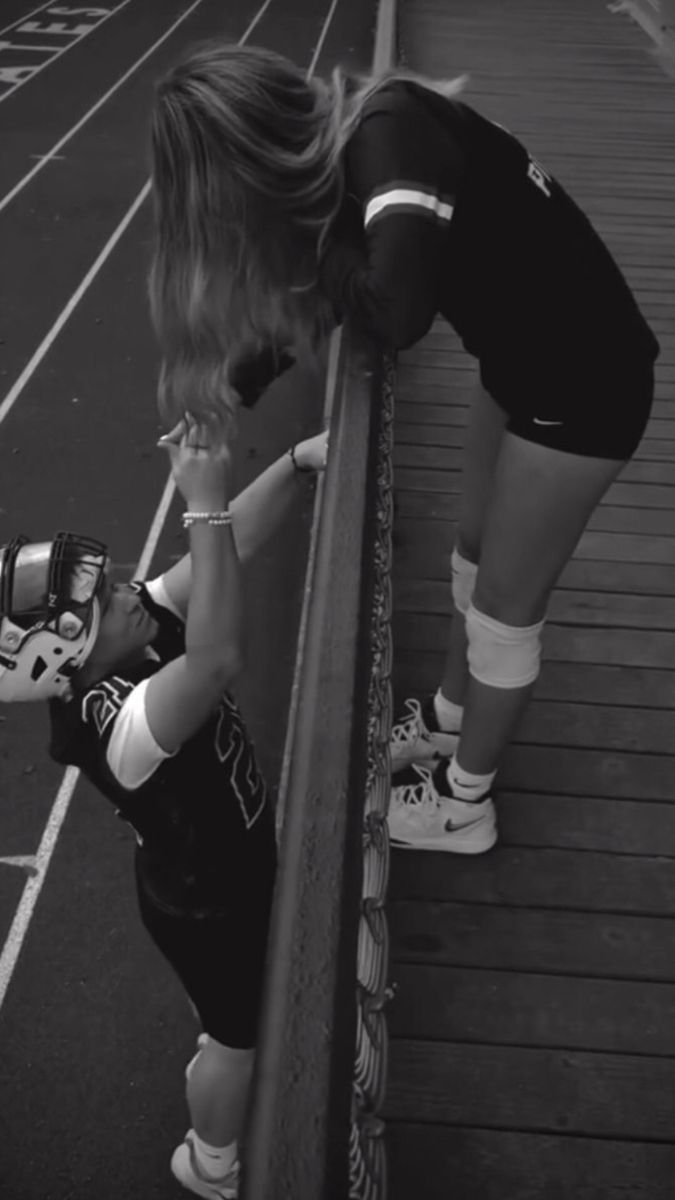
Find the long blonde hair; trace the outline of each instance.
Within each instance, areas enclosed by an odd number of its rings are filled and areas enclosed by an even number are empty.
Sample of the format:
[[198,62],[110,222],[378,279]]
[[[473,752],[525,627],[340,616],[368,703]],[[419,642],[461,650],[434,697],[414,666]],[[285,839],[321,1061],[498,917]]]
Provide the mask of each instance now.
[[212,41],[193,48],[157,85],[151,124],[151,152],[156,231],[155,249],[149,280],[151,312],[163,355],[158,394],[162,417],[171,422],[188,409],[203,416],[225,418],[237,405],[230,378],[238,363],[264,348],[292,348],[300,357],[313,355],[335,317],[317,282],[320,255],[343,199],[342,152],[368,98],[393,78],[404,78],[453,96],[462,82],[439,83],[405,72],[353,79],[338,67],[327,82],[307,75],[290,61],[262,47]]

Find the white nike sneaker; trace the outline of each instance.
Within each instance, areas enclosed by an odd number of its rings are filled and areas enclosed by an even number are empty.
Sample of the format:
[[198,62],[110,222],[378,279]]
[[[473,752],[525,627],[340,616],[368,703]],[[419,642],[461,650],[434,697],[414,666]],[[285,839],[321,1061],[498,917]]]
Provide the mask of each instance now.
[[475,802],[466,802],[453,796],[447,780],[448,760],[442,760],[433,771],[420,765],[412,765],[392,788],[387,821],[391,845],[396,848],[444,851],[465,854],[479,854],[489,850],[497,840],[496,814],[492,798],[488,795]]
[[175,1177],[185,1188],[206,1200],[237,1200],[239,1193],[239,1166],[238,1161],[222,1178],[213,1178],[207,1175],[201,1170],[196,1156],[193,1139],[194,1131],[189,1129],[184,1141],[174,1151],[171,1161],[171,1169]]
[[393,724],[390,740],[391,769],[394,774],[416,762],[429,764],[453,756],[459,741],[459,734],[443,732],[439,727],[432,695],[421,706],[418,700],[409,697],[404,703],[405,713]]

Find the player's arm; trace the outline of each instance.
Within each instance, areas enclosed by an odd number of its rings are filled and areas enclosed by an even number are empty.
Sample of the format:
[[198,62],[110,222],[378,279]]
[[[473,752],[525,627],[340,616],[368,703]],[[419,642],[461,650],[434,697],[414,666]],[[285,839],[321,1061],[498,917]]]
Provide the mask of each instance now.
[[[325,465],[327,445],[327,432],[297,443],[294,454],[297,469],[289,453],[282,455],[248,485],[230,504],[233,535],[239,560],[243,565],[266,543],[282,524],[301,493],[298,484],[301,472],[321,471]],[[187,613],[191,587],[191,556],[189,552],[162,576],[162,582],[171,603],[182,616]]]
[[425,335],[438,311],[442,271],[447,268],[447,236],[454,208],[455,188],[461,165],[450,163],[452,148],[446,135],[418,100],[376,109],[365,117],[346,150],[346,207],[358,200],[363,228],[359,239],[349,235],[343,213],[320,265],[321,286],[331,300],[338,320],[348,316],[386,349],[405,349]]
[[[242,607],[239,562],[231,523],[218,524],[198,521],[189,527],[192,578],[185,633],[185,654],[165,666],[149,679],[145,693],[145,711],[149,729],[158,746],[167,754],[172,754],[201,727],[239,671],[242,663]],[[172,457],[172,472],[190,513],[219,513],[227,508],[231,459],[226,447],[211,443],[208,430],[188,421],[187,429],[178,442],[164,441]]]

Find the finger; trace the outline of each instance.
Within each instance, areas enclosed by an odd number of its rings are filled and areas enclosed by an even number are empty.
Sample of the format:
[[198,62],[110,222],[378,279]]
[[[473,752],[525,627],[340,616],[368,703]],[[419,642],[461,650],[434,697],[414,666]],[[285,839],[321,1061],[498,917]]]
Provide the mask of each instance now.
[[178,445],[184,435],[186,426],[184,418],[181,418],[169,432],[160,436],[157,443],[160,446],[165,447],[168,443],[172,443]]
[[187,414],[189,418],[189,433],[187,443],[190,448],[194,450],[208,451],[210,448],[211,440],[210,431],[207,423],[202,420],[196,418],[191,414]]

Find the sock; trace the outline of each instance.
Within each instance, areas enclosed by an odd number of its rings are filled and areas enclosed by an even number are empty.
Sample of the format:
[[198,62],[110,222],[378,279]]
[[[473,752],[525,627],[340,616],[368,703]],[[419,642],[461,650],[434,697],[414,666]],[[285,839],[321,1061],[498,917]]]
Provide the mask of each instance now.
[[192,1129],[190,1133],[198,1166],[204,1175],[212,1179],[222,1178],[231,1170],[237,1159],[237,1142],[235,1141],[223,1147],[215,1147],[202,1140]]
[[482,800],[488,793],[497,771],[482,775],[473,774],[464,770],[457,761],[454,755],[447,769],[447,778],[454,797],[469,802],[476,802]]
[[459,732],[461,727],[463,712],[463,706],[455,703],[446,698],[439,687],[434,696],[433,700],[435,713],[440,729],[444,732]]

